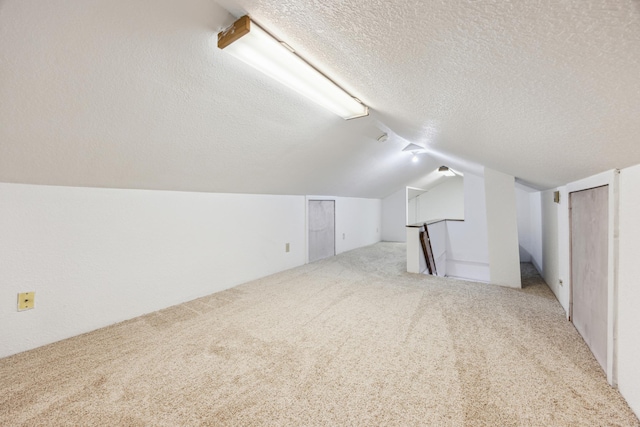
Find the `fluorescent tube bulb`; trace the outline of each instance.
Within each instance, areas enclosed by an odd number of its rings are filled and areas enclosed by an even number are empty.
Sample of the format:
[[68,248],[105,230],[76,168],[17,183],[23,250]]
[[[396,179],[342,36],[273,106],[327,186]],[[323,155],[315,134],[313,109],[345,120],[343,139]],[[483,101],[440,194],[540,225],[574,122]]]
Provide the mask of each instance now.
[[222,48],[227,52],[246,63],[340,116],[346,119],[356,118],[368,115],[368,107],[364,105],[340,88],[334,83],[254,23],[250,21],[249,32]]

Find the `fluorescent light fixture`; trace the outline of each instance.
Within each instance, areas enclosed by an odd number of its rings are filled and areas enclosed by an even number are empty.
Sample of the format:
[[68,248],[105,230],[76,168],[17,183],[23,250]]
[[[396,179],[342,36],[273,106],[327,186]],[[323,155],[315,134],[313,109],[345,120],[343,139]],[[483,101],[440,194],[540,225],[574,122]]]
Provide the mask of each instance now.
[[347,93],[328,78],[295,53],[286,43],[278,41],[257,25],[247,16],[243,16],[235,22],[232,26],[218,34],[218,47],[276,80],[310,99],[345,119],[352,119],[368,115],[368,107]]
[[438,172],[439,172],[445,176],[449,176],[449,177],[457,175],[451,170],[451,169],[445,166],[442,166],[438,168]]

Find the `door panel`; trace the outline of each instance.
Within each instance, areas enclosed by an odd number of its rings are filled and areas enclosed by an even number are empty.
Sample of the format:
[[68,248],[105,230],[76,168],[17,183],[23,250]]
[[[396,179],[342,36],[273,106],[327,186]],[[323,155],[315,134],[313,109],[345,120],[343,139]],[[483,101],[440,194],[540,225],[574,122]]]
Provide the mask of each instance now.
[[335,255],[335,201],[331,200],[310,200],[308,214],[309,238],[309,262],[312,262]]
[[571,318],[576,328],[580,333],[602,367],[606,372],[607,360],[608,261],[608,186],[570,193],[571,249],[571,270],[572,278],[571,283],[572,297]]

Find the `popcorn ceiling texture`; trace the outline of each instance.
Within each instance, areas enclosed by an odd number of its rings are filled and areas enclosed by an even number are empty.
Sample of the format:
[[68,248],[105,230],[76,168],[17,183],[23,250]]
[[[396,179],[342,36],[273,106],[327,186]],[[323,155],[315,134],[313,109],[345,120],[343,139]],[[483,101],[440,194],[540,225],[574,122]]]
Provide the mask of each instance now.
[[524,264],[523,291],[404,272],[404,244],[381,243],[287,271],[100,330],[0,360],[0,424],[15,426],[101,425],[154,426],[208,425],[213,426],[325,426],[370,425],[421,426],[640,426],[637,419],[616,390],[608,386],[604,374],[574,327],[565,318],[562,308],[530,264]]
[[345,85],[381,114],[382,120],[411,141],[466,158],[500,171],[543,185],[558,185],[611,168],[631,165],[640,161],[640,78],[640,2],[631,0],[586,1],[546,0],[532,2],[504,1],[332,1],[240,1],[246,11],[275,29],[316,62],[322,64]]
[[[444,1],[398,0],[394,1],[242,0],[129,1],[123,0],[66,1],[6,0],[0,4],[0,176],[0,182],[220,192],[307,194],[383,197],[445,163],[462,170],[483,165],[542,187],[556,186],[609,169],[640,164],[640,2],[634,0]],[[234,21],[234,16],[248,13],[373,109],[369,118],[345,122],[215,48],[215,33]],[[431,150],[416,166],[400,150],[411,141]],[[375,141],[385,131],[391,136],[385,144]]]

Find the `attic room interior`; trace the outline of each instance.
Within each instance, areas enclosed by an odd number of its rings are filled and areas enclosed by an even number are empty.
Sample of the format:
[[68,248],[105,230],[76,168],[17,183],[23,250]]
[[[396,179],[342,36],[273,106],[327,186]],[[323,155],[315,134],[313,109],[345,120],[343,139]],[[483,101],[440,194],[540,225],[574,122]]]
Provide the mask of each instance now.
[[[0,17],[0,425],[58,425],[609,425],[640,426],[640,262],[640,0],[399,0],[395,1],[235,0],[1,0]],[[434,271],[417,238],[428,230]]]

